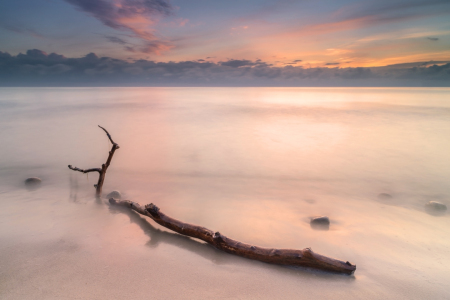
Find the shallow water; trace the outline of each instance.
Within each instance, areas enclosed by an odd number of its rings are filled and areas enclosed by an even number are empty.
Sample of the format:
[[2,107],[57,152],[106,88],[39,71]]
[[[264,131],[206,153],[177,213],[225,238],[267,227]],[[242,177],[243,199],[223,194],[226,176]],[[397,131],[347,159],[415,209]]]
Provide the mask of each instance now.
[[[429,201],[438,201],[450,206],[450,89],[286,88],[1,88],[0,96],[0,298],[5,299],[210,299],[309,299],[315,297],[334,299],[448,299],[450,295],[450,213],[430,214],[423,205]],[[240,241],[266,247],[312,249],[316,252],[357,264],[355,276],[343,276],[302,269],[275,266],[231,256],[202,243],[173,233],[129,211],[112,207],[94,198],[96,174],[85,175],[68,170],[68,164],[83,168],[99,167],[106,159],[110,145],[99,124],[107,128],[119,146],[106,177],[104,191],[120,190],[124,197],[144,204],[153,202],[171,217],[210,228]],[[331,221],[330,230],[315,230],[309,225],[310,216],[327,215]],[[39,189],[28,190],[22,181],[35,175],[43,180]],[[383,192],[393,197],[378,197]]]

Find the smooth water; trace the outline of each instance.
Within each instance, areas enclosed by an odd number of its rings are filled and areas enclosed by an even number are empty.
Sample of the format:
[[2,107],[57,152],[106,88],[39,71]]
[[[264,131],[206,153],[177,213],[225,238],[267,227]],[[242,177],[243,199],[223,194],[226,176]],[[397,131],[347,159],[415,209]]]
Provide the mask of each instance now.
[[[57,88],[1,88],[0,97],[0,298],[5,299],[224,299],[309,299],[315,297],[334,299],[448,299],[450,295],[450,213],[432,214],[423,207],[429,201],[438,201],[450,206],[450,89],[426,88]],[[83,168],[101,167],[111,146],[105,134],[97,125],[105,126],[119,146],[106,176],[104,191],[120,190],[124,197],[143,204],[154,202],[165,213],[177,219],[204,226],[246,243],[277,248],[311,248],[316,252],[357,264],[355,276],[343,276],[314,271],[274,266],[231,256],[202,243],[173,233],[129,211],[115,208],[94,198],[97,174],[86,175],[67,169],[68,164]],[[308,221],[315,215],[327,215],[331,221],[329,230],[313,230]],[[35,176],[42,178],[42,187],[31,190],[26,189],[23,180]],[[391,198],[379,198],[380,193],[391,194]]]

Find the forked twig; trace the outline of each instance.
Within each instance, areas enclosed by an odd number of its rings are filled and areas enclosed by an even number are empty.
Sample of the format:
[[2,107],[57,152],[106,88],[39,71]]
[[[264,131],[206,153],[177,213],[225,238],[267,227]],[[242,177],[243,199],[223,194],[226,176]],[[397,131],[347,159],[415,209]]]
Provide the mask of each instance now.
[[112,147],[109,153],[107,160],[105,164],[104,165],[103,163],[101,168],[82,169],[68,165],[69,169],[80,172],[85,173],[94,172],[98,172],[99,174],[99,178],[97,184],[93,186],[96,188],[96,196],[100,197],[101,196],[102,188],[104,181],[106,172],[110,164],[115,151],[120,148],[118,144],[114,142],[111,136],[108,131],[104,128],[102,126],[98,125],[106,134],[112,144]]

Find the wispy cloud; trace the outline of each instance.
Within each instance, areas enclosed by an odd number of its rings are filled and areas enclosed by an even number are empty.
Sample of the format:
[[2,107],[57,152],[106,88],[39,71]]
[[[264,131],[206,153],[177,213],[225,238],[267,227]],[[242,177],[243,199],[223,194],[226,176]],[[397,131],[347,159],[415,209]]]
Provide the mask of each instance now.
[[314,24],[305,25],[297,28],[286,34],[290,35],[294,34],[302,36],[328,34],[335,32],[360,29],[365,27],[389,24],[389,23],[402,22],[409,20],[418,19],[448,14],[450,11],[450,2],[447,0],[412,0],[408,1],[400,0],[381,0],[364,4],[358,3],[349,5],[342,8],[329,15],[326,22],[318,22]]
[[[149,53],[150,49],[155,49],[155,52],[161,51],[170,48],[167,41],[162,42],[155,34],[150,26],[155,23],[156,19],[161,16],[167,16],[173,13],[173,7],[168,1],[164,0],[64,0],[73,5],[78,9],[89,14],[97,19],[107,26],[119,30],[123,30],[132,33],[134,37],[138,37],[146,42],[145,46],[140,48],[146,50],[141,52]],[[162,45],[155,46],[158,42]],[[113,38],[112,42],[118,40]]]
[[427,37],[428,40],[434,41],[438,41],[439,39],[440,38],[432,37]]
[[106,36],[106,38],[109,42],[114,43],[118,43],[116,44],[124,45],[128,43],[124,40],[118,37],[114,36]]
[[0,27],[13,32],[16,33],[27,35],[39,38],[44,38],[44,35],[40,33],[34,29],[30,28],[26,26],[15,25],[3,22],[0,19]]
[[410,0],[406,1],[402,0],[380,0],[378,1],[368,2],[364,5],[357,3],[342,8],[333,15],[342,21],[358,21],[370,25],[401,21],[408,19],[423,18],[431,16],[442,15],[448,13],[450,10],[450,3],[446,0]]
[[[132,49],[137,49],[138,52],[150,54],[151,53],[161,54],[163,52],[168,50],[172,48],[172,46],[169,42],[161,40],[153,40],[155,41],[150,41],[141,46],[135,47]],[[136,52],[136,50],[132,51],[130,52]]]
[[297,60],[293,60],[292,62],[284,63],[284,65],[296,65],[301,62],[303,61],[299,59],[295,59]]

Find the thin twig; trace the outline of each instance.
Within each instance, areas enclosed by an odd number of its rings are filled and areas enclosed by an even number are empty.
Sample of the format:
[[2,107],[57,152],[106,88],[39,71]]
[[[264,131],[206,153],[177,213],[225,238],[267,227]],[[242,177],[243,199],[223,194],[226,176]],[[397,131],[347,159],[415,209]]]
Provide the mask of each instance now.
[[97,126],[104,130],[112,144],[116,146],[117,150],[119,147],[119,145],[113,141],[111,136],[108,131],[104,128],[101,126],[99,125]]
[[73,165],[68,165],[69,168],[75,171],[78,171],[84,173],[94,172],[98,172],[101,173],[101,169],[100,168],[96,168],[86,169],[86,170],[75,167],[71,166]]
[[76,167],[72,167],[71,165],[67,166],[72,170],[82,172],[82,173],[97,172],[99,173],[99,177],[98,182],[94,187],[96,188],[96,194],[99,198],[101,196],[102,188],[105,177],[106,172],[110,164],[115,151],[119,149],[119,145],[113,141],[111,136],[108,131],[104,128],[102,126],[98,125],[106,134],[112,144],[112,147],[109,153],[107,160],[105,164],[104,165],[103,163],[101,168],[93,168],[84,170]]

